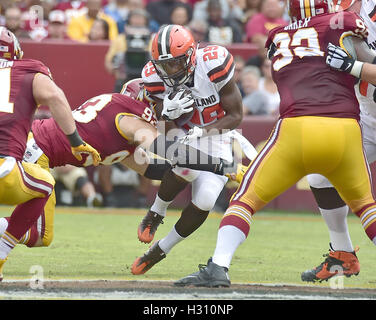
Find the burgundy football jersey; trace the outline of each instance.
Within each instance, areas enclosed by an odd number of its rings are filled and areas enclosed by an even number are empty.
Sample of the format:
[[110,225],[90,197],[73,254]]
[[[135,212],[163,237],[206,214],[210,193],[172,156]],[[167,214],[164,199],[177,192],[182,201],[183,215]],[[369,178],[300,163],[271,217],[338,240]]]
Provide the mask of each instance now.
[[33,117],[37,107],[36,103],[33,96],[32,85],[35,74],[40,73],[50,76],[50,71],[44,64],[38,61],[29,59],[10,61],[0,60],[0,154],[12,156],[18,160],[22,160],[25,151],[28,134],[30,130]]
[[280,117],[311,116],[339,117],[359,119],[359,107],[354,90],[356,78],[346,73],[331,69],[325,62],[327,46],[331,43],[338,46],[345,35],[352,34],[363,38],[367,38],[367,30],[362,19],[354,13],[348,12],[341,12],[336,14],[325,14],[295,22],[287,26],[274,29],[270,32],[266,45],[268,49],[273,41],[277,49],[272,60],[272,72],[273,78],[278,87],[281,100],[280,105]]
[[[156,124],[156,117],[151,107],[148,102],[139,101],[125,95],[116,93],[112,94],[104,94],[90,99],[72,112],[76,122],[77,129],[82,139],[95,148],[100,154],[102,159],[101,163],[108,165],[121,161],[126,157],[135,151],[136,146],[131,144],[122,136],[117,127],[117,117],[124,115],[130,115],[138,117],[154,125]],[[60,129],[53,118],[41,120],[34,120],[32,127],[32,131],[36,142],[50,160],[50,167],[54,167],[69,164],[76,166],[88,166],[92,165],[92,159],[83,154],[83,161],[79,161],[72,155],[70,145],[65,135]]]

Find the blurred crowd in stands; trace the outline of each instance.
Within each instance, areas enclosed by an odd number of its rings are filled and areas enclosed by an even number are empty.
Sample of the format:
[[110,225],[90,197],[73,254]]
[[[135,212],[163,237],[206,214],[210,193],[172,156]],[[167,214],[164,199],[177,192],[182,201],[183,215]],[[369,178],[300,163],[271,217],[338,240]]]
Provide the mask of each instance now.
[[[85,0],[0,0],[0,24],[11,30],[20,40],[39,41],[74,41],[85,43],[96,41],[109,41],[109,49],[104,59],[105,69],[116,78],[114,92],[119,92],[123,83],[130,79],[139,77],[142,67],[149,59],[149,46],[152,36],[161,25],[170,23],[183,25],[189,28],[197,41],[226,46],[241,43],[252,43],[257,49],[258,54],[245,61],[241,56],[235,56],[235,77],[242,94],[245,115],[269,115],[278,116],[279,94],[271,76],[270,62],[266,57],[265,41],[269,31],[275,27],[288,24],[286,0]],[[112,207],[136,206],[145,207],[147,192],[150,182],[131,171],[118,166],[101,167],[78,183],[68,185],[63,183],[57,200],[58,204],[101,205]],[[61,175],[67,175],[75,168],[56,169],[55,175],[57,179]],[[129,189],[129,197],[124,197],[124,192],[119,186]],[[82,178],[87,170],[81,170],[76,175]],[[95,191],[94,185],[99,186],[100,192]]]

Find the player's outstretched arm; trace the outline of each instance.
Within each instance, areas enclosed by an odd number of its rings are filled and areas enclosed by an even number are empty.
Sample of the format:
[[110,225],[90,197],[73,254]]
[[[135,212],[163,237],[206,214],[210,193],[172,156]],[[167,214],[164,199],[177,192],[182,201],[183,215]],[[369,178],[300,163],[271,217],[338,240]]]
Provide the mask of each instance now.
[[80,161],[83,153],[92,155],[94,165],[98,165],[101,159],[99,153],[91,146],[83,141],[77,131],[71,109],[63,91],[55,84],[51,78],[43,74],[38,74],[34,77],[33,84],[33,95],[35,100],[38,105],[48,106],[54,119],[62,130],[67,136],[70,142],[74,156]]
[[158,133],[157,129],[145,121],[133,116],[123,116],[119,121],[118,125],[121,135],[131,143],[143,149],[168,161],[173,166],[185,167],[190,169],[207,171],[222,175],[227,173],[227,164],[221,159],[213,157],[180,142],[172,136],[167,137]]
[[[357,60],[349,55],[345,50],[340,47],[336,46],[332,44],[328,44],[328,48],[326,62],[328,66],[335,70],[346,72],[354,76],[372,84],[376,86],[376,69],[375,58],[373,59],[373,63],[364,62]],[[365,59],[370,60],[371,55],[368,54],[367,58],[362,58]],[[358,55],[359,54],[360,50],[357,50]]]

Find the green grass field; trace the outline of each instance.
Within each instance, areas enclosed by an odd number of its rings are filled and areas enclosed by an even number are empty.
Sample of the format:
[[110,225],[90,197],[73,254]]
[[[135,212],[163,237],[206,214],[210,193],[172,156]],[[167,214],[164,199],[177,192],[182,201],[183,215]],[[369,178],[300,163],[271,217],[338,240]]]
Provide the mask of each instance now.
[[[138,241],[137,236],[137,227],[146,210],[113,209],[93,210],[81,208],[57,208],[55,218],[55,235],[53,243],[47,248],[28,248],[20,244],[12,251],[4,268],[5,280],[16,279],[30,279],[33,274],[29,272],[31,266],[37,265],[42,266],[45,280],[66,279],[151,280],[176,280],[188,274],[197,271],[198,263],[205,263],[214,251],[218,226],[222,215],[211,213],[203,226],[187,239],[176,246],[167,257],[143,276],[133,276],[130,272],[130,267],[136,257],[143,254],[149,246]],[[229,273],[232,283],[276,283],[305,285],[300,279],[301,272],[322,262],[322,254],[327,253],[329,239],[325,224],[319,214],[307,213],[286,213],[258,212],[255,217],[248,239],[239,247],[233,259]],[[345,287],[376,288],[376,274],[375,269],[376,249],[366,235],[356,215],[350,215],[349,220],[349,229],[354,244],[360,247],[358,255],[361,265],[360,276],[343,279]],[[164,224],[160,226],[155,239],[159,239],[167,234],[178,218],[179,211],[169,211]],[[8,216],[12,208],[0,207],[0,216]],[[328,286],[328,282],[316,285]]]

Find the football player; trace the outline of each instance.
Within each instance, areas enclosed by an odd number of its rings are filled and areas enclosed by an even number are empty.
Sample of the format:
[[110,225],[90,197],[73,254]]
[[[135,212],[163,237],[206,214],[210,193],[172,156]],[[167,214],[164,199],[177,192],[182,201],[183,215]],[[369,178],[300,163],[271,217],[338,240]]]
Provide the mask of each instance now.
[[[227,49],[218,45],[209,45],[204,48],[199,48],[190,31],[180,25],[164,25],[153,38],[151,50],[152,60],[145,65],[142,71],[142,76],[146,89],[153,98],[163,105],[162,116],[169,121],[169,125],[175,128],[174,133],[188,145],[192,146],[209,154],[233,162],[232,149],[232,139],[237,136],[235,130],[242,120],[242,98],[234,79],[234,59]],[[156,242],[152,246],[143,256],[136,259],[132,266],[131,272],[136,275],[143,274],[167,255],[173,247],[190,235],[203,224],[229,178],[207,172],[174,168],[166,173],[153,204],[138,227],[138,237],[141,242],[150,243],[159,225],[163,221],[168,207],[174,199],[188,184],[192,183],[192,197],[190,202],[183,210],[179,219],[167,236]],[[181,90],[190,92],[191,101],[183,106],[175,101],[178,94],[173,95]],[[255,149],[247,141],[250,148]]]
[[[326,258],[319,266],[308,270],[302,273],[301,277],[303,281],[320,281],[327,280],[336,274],[340,270],[347,276],[358,274],[360,270],[360,265],[350,238],[347,222],[348,207],[331,183],[323,176],[316,174],[312,174],[307,177],[321,213],[328,227],[330,242],[329,246],[330,248]],[[367,160],[370,164],[376,160],[376,145],[374,129],[376,122],[375,86],[374,86],[363,80],[356,84],[355,89],[360,105],[360,120],[362,127],[364,148]],[[345,10],[359,13],[368,29],[368,36],[366,40],[370,48],[375,48],[376,38],[376,27],[373,22],[376,5],[376,1],[372,0],[363,1],[359,0],[338,0],[333,2],[341,10]],[[347,68],[348,64],[359,67],[348,68],[347,72],[356,72],[356,68],[362,74],[355,74],[356,77],[363,79],[368,66],[362,70],[362,62],[356,62],[355,57],[362,55],[358,47],[346,43],[345,37],[340,48],[331,46],[328,56],[329,65],[338,69],[343,65]],[[371,225],[365,216],[362,219],[363,226],[368,229]],[[369,63],[376,57],[374,51],[370,49],[370,54]],[[348,56],[347,52],[352,52],[353,57]],[[376,75],[375,70],[372,76]]]
[[74,159],[82,159],[82,153],[90,154],[94,164],[98,165],[100,157],[97,151],[83,140],[77,132],[75,122],[69,105],[63,92],[53,81],[49,69],[39,61],[28,59],[22,59],[23,53],[15,35],[4,27],[0,27],[0,132],[0,204],[18,205],[13,212],[5,229],[0,239],[0,282],[3,277],[2,272],[4,264],[11,250],[16,246],[20,239],[38,218],[44,206],[52,193],[54,185],[54,180],[50,173],[36,164],[22,162],[23,156],[26,146],[28,132],[30,131],[33,117],[38,105],[44,105],[49,106],[52,116],[56,122],[56,130],[60,130],[67,142],[67,151]]
[[[97,149],[101,157],[100,165],[111,165],[119,162],[146,177],[155,180],[161,180],[164,174],[171,166],[171,162],[161,158],[153,162],[145,151],[160,136],[156,129],[157,121],[154,102],[147,95],[143,88],[141,79],[135,79],[128,82],[123,88],[122,93],[105,94],[91,98],[73,111],[73,117],[76,122],[77,130],[82,137]],[[70,148],[68,140],[59,128],[57,122],[52,118],[33,121],[24,158],[28,163],[37,163],[42,167],[46,169],[63,166],[68,164],[78,167],[86,167],[92,165],[94,160],[90,155],[84,155],[81,159],[77,159],[69,152]],[[55,203],[55,196],[54,191],[44,207],[43,213],[40,217],[23,236],[20,242],[30,247],[49,246],[53,238],[53,234]],[[4,233],[8,225],[9,218],[0,218],[0,234]],[[158,155],[163,157],[163,152]]]
[[[217,238],[216,248],[206,267],[197,272],[179,280],[175,284],[181,286],[189,285],[202,286],[230,286],[228,271],[233,255],[240,244],[247,238],[252,221],[253,214],[304,176],[313,173],[318,173],[328,178],[336,188],[344,201],[361,220],[367,236],[376,244],[376,203],[373,196],[368,165],[364,153],[361,128],[359,122],[359,104],[353,87],[357,80],[354,76],[327,68],[325,54],[329,43],[338,46],[346,35],[352,34],[354,45],[359,39],[359,46],[364,47],[363,43],[367,36],[367,29],[362,19],[356,14],[349,12],[335,13],[332,0],[314,0],[310,1],[288,0],[291,23],[287,26],[274,29],[270,32],[266,45],[272,60],[272,72],[281,96],[280,117],[268,141],[248,168],[237,190],[232,197],[230,204],[221,222]],[[335,27],[332,23],[341,19],[341,28]],[[273,173],[278,172],[278,177]]]

